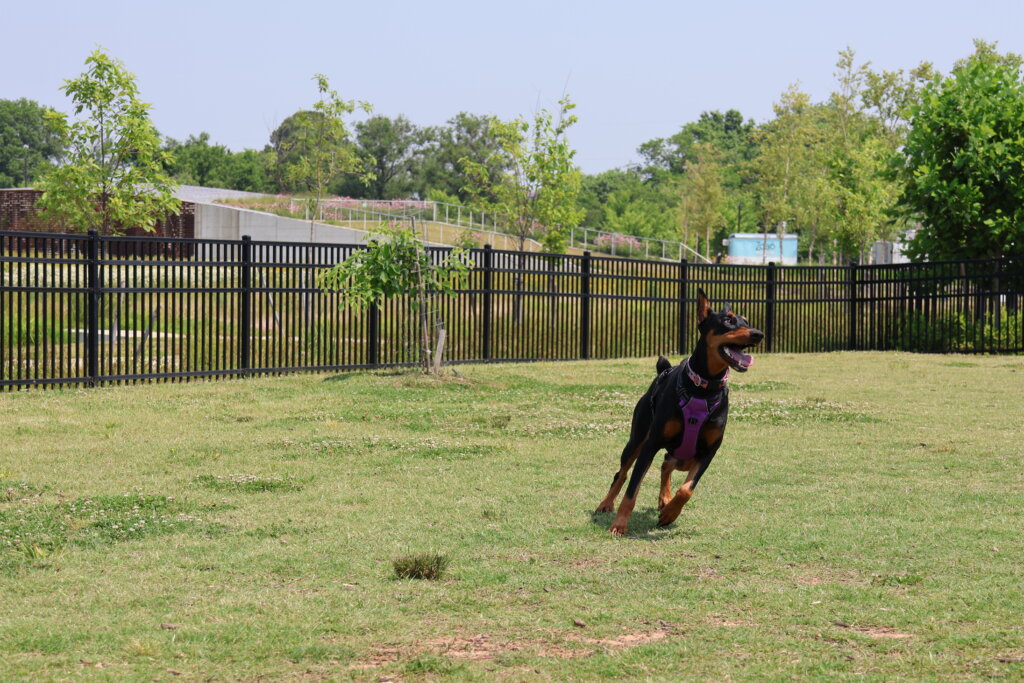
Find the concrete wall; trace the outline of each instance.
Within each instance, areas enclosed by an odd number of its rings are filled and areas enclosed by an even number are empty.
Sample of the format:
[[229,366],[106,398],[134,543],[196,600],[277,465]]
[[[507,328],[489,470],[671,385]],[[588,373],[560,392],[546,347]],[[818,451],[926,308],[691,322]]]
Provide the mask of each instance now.
[[195,238],[238,240],[247,235],[256,241],[332,244],[365,244],[368,232],[324,224],[315,224],[311,241],[310,236],[310,225],[308,221],[286,218],[262,212],[212,204],[196,203],[195,208]]

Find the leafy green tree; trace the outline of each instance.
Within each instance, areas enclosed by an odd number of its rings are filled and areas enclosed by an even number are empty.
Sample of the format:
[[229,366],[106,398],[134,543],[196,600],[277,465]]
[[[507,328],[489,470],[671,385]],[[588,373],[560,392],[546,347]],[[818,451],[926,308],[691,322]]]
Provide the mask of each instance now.
[[712,255],[713,232],[725,226],[725,219],[722,211],[724,195],[720,158],[716,148],[710,143],[698,143],[691,150],[685,172],[677,183],[680,199],[678,208],[682,232],[682,243],[689,245],[690,230],[698,239],[703,233],[705,258],[710,260]]
[[[500,141],[492,125],[493,118],[461,112],[446,122],[444,126],[421,130],[421,144],[415,160],[413,174],[413,190],[423,197],[432,192],[441,192],[450,197],[458,197],[458,203],[468,204],[475,198],[474,192],[467,188],[467,181],[462,159],[474,164],[486,174],[486,182],[477,184],[492,188],[498,185],[505,170]],[[476,187],[476,192],[484,191],[487,201],[494,201],[496,197],[486,194],[482,187]]]
[[819,128],[816,124],[810,98],[795,85],[791,85],[774,106],[775,119],[761,129],[759,136],[760,152],[752,167],[756,174],[761,213],[766,235],[769,229],[775,229],[781,244],[787,228],[802,228],[815,223],[809,216],[823,209],[809,200],[820,198],[820,187],[826,170],[817,154],[820,149]]
[[134,77],[120,62],[98,48],[86,60],[86,71],[77,78],[65,81],[62,91],[72,100],[77,119],[72,121],[64,114],[53,113],[48,116],[66,149],[64,163],[49,170],[40,182],[44,193],[40,203],[46,216],[75,231],[97,228],[107,235],[133,226],[152,231],[157,220],[179,210],[180,203],[173,195],[173,184],[164,169],[169,154],[161,149],[159,136],[149,117],[149,105],[140,100]]
[[948,259],[1024,256],[1024,134],[1024,86],[1021,79],[1021,58],[1014,54],[1000,55],[992,44],[976,41],[974,54],[958,63],[948,77],[934,77],[923,89],[920,100],[910,108],[911,127],[894,165],[895,176],[903,183],[899,203],[904,215],[922,222],[909,249],[915,258]]
[[697,145],[710,145],[716,149],[720,160],[723,186],[728,191],[738,190],[746,181],[741,171],[757,154],[756,126],[752,120],[745,120],[738,110],[704,111],[697,121],[685,124],[678,133],[668,138],[655,139],[642,144],[638,149],[642,162],[640,172],[647,180],[658,183],[671,179],[683,173]]
[[350,133],[345,118],[359,108],[368,113],[371,109],[368,103],[341,99],[337,92],[330,88],[329,80],[322,74],[316,74],[312,79],[317,83],[320,99],[314,103],[311,115],[302,119],[302,124],[297,126],[286,148],[288,152],[300,151],[294,155],[285,170],[285,177],[290,186],[299,188],[311,195],[311,240],[313,227],[322,197],[327,193],[328,186],[341,175],[350,174],[372,179],[372,173],[364,173],[363,163],[350,143]]
[[46,121],[46,115],[49,109],[33,101],[24,98],[17,100],[0,99],[0,187],[11,187],[27,185],[42,171],[43,166],[56,162],[62,151],[60,139]]
[[661,188],[645,182],[634,169],[614,169],[599,174],[583,176],[579,200],[580,207],[586,212],[582,221],[585,226],[611,232],[672,240],[676,239],[671,208],[671,200]]
[[252,149],[245,149],[240,152],[236,152],[229,158],[227,166],[223,173],[226,188],[253,192],[272,193],[280,191],[273,181],[272,166],[272,155]]
[[385,116],[374,116],[355,124],[355,146],[364,168],[372,173],[372,179],[365,183],[361,178],[345,177],[335,188],[335,193],[348,196],[381,199],[402,198],[413,189],[413,164],[422,139],[419,129],[402,115],[392,119]]
[[[316,112],[308,110],[300,110],[284,119],[270,135],[270,142],[263,151],[270,160],[274,183],[283,192],[297,192],[305,189],[294,182],[290,170],[302,158],[311,153],[311,142],[314,136],[310,131],[315,128],[320,117]],[[339,149],[339,153],[354,155],[354,150],[350,152]],[[350,142],[342,141],[338,147],[350,146]]]
[[173,139],[167,140],[163,148],[170,153],[171,160],[167,165],[167,170],[177,182],[182,184],[224,188],[228,186],[227,170],[231,162],[232,153],[226,146],[215,144],[211,146],[209,133],[203,132],[196,136],[190,135],[183,143]]
[[[560,107],[557,119],[546,109],[536,113],[532,123],[520,118],[507,122],[493,120],[491,126],[501,146],[495,154],[497,160],[482,163],[471,159],[462,160],[467,175],[467,185],[477,205],[504,218],[506,230],[517,238],[520,250],[525,249],[526,238],[538,237],[549,251],[564,252],[567,232],[578,224],[584,212],[576,206],[583,175],[573,164],[574,151],[567,140],[567,131],[578,119],[571,113],[575,106],[566,95],[559,102]],[[493,182],[491,169],[497,167],[506,168],[498,183]]]
[[427,312],[429,298],[436,295],[454,295],[457,287],[464,282],[471,264],[462,248],[453,248],[444,259],[436,263],[411,228],[381,226],[370,238],[367,249],[356,251],[345,261],[321,272],[317,280],[318,287],[325,292],[342,292],[347,295],[345,299],[358,307],[365,307],[398,297],[410,295],[409,305],[419,313],[422,342],[422,359],[425,371],[430,372],[430,343]]

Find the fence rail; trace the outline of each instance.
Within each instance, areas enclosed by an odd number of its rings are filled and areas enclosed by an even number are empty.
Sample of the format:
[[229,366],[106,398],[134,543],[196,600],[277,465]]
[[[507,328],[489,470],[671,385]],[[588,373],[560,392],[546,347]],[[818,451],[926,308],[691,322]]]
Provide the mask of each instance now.
[[[65,386],[341,369],[415,363],[420,354],[420,321],[408,298],[397,298],[367,310],[346,305],[344,293],[325,294],[315,287],[316,273],[362,247],[338,245],[0,232],[0,390],[32,386]],[[433,297],[426,324],[446,326],[448,362],[577,359],[686,354],[695,339],[695,292],[702,287],[716,302],[729,301],[766,335],[764,351],[777,352],[889,349],[929,352],[1024,353],[1024,317],[1021,313],[1024,265],[1021,259],[870,266],[754,266],[652,261],[474,249],[468,281],[451,297]],[[444,258],[449,249],[431,248],[434,259]]]

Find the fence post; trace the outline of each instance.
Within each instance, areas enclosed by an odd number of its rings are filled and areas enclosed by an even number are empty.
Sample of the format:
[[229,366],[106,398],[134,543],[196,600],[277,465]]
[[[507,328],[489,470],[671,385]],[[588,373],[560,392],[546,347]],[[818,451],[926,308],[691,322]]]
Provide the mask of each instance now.
[[244,374],[248,374],[251,367],[251,301],[252,279],[252,247],[251,236],[243,235],[241,243],[241,279],[240,308],[240,347],[239,366]]
[[367,361],[368,365],[374,366],[379,364],[379,324],[380,310],[378,302],[372,302],[368,308],[368,346]]
[[482,350],[481,357],[486,360],[491,359],[492,349],[492,301],[493,279],[493,250],[491,244],[485,244],[483,254],[483,288],[482,303],[483,309],[482,332]]
[[773,351],[773,343],[775,327],[776,282],[776,263],[773,261],[768,264],[767,272],[766,291],[765,343],[765,350],[769,353]]
[[87,278],[88,297],[87,302],[86,361],[86,371],[89,378],[89,386],[97,386],[99,373],[99,316],[102,299],[99,259],[99,249],[100,239],[97,230],[88,230],[89,240],[87,244],[88,269]]
[[849,303],[848,324],[848,335],[847,350],[852,351],[857,349],[857,315],[858,311],[857,282],[857,271],[858,265],[855,260],[851,260],[848,267],[848,299]]
[[688,264],[688,259],[681,257],[679,267],[680,267],[679,290],[678,296],[679,302],[678,329],[678,350],[680,355],[687,356],[687,350],[688,326],[689,319],[687,311]]
[[580,357],[585,360],[590,358],[590,300],[591,282],[590,278],[591,266],[591,251],[584,251],[581,263],[581,271],[580,292],[581,296],[580,325]]

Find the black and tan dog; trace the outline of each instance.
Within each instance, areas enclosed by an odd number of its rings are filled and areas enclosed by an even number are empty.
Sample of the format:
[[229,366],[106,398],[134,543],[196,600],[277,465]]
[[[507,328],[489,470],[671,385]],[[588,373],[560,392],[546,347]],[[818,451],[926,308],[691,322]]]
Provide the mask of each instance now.
[[[743,349],[757,344],[765,337],[761,331],[753,328],[727,304],[718,312],[712,310],[706,294],[700,290],[697,305],[697,319],[700,336],[692,355],[681,365],[672,368],[668,360],[661,356],[657,363],[657,377],[634,409],[630,437],[622,453],[620,468],[615,474],[609,491],[595,512],[610,512],[632,466],[633,472],[611,528],[612,534],[621,535],[628,531],[629,518],[634,508],[640,484],[659,450],[667,449],[661,473],[659,526],[669,525],[678,517],[722,443],[729,410],[727,380],[730,369],[745,373],[754,361]],[[687,471],[686,480],[673,496],[671,474],[677,469]]]

